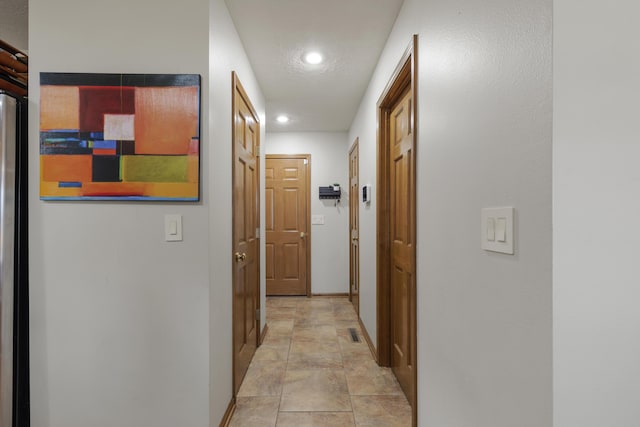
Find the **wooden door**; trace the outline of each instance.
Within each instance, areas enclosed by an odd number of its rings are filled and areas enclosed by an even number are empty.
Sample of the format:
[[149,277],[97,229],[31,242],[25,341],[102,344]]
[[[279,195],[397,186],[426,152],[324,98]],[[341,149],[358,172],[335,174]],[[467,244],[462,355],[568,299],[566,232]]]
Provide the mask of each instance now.
[[360,195],[358,174],[359,176],[359,162],[358,158],[359,148],[358,146],[359,142],[357,138],[349,154],[349,175],[350,179],[349,194],[349,212],[350,234],[350,287],[349,296],[356,311],[359,315],[359,207]]
[[414,362],[412,359],[415,333],[413,315],[415,272],[414,249],[415,228],[414,165],[413,128],[411,111],[413,107],[411,92],[408,88],[391,110],[389,127],[390,191],[391,260],[390,272],[391,366],[408,398],[412,403]]
[[266,275],[266,295],[308,295],[310,288],[309,276],[310,238],[308,231],[309,192],[310,178],[310,155],[267,155],[265,166]]
[[259,336],[259,310],[260,306],[259,291],[259,164],[258,157],[260,126],[257,114],[234,72],[233,77],[233,185],[233,248],[232,252],[233,272],[233,313],[234,395],[236,395],[257,347]]

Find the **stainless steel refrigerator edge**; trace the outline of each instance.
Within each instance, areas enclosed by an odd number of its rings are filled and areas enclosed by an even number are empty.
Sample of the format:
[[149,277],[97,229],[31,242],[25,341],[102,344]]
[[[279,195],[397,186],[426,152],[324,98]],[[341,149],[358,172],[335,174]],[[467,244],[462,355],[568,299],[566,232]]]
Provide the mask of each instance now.
[[15,205],[15,177],[17,105],[15,99],[5,94],[0,94],[0,426],[11,426],[13,417],[13,344],[14,290]]

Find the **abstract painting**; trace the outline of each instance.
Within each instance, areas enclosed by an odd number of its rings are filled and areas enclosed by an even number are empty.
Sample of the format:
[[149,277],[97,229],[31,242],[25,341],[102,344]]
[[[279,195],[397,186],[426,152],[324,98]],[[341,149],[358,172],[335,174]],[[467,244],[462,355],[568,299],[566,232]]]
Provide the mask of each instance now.
[[164,74],[116,74],[40,73],[40,197],[44,200],[134,200],[157,201],[199,201],[200,103],[200,76],[191,74],[170,75]]

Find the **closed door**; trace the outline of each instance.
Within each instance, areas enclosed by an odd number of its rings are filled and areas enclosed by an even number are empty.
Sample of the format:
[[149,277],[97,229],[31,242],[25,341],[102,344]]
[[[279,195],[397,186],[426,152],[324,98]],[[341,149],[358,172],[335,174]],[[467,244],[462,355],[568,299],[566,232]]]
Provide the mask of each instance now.
[[260,129],[258,117],[238,79],[234,72],[233,115],[233,240],[232,261],[234,266],[233,273],[233,340],[234,362],[234,394],[237,394],[245,374],[257,347],[259,336],[259,246],[258,242],[259,212],[259,180],[258,153]]
[[359,179],[358,141],[357,138],[349,154],[349,174],[350,178],[349,195],[349,211],[350,233],[350,289],[349,296],[356,311],[359,315],[359,200],[360,202]]
[[308,295],[310,290],[308,271],[309,267],[310,237],[308,233],[309,186],[310,155],[267,155],[265,163],[265,186],[266,256],[266,295]]
[[414,362],[412,358],[412,350],[414,333],[413,326],[415,273],[415,244],[413,240],[415,235],[415,213],[414,163],[412,158],[414,154],[413,137],[413,124],[411,119],[412,99],[411,92],[408,90],[391,109],[390,120],[390,154],[390,206],[391,258],[390,275],[391,365],[395,374],[410,402],[413,402],[413,376]]

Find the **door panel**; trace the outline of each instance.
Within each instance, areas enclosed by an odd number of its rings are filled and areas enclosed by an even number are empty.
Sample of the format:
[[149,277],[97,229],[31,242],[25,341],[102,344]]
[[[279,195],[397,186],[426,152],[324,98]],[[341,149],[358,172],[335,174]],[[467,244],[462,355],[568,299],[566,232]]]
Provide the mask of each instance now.
[[234,86],[233,109],[234,118],[233,137],[233,242],[232,261],[234,265],[233,274],[233,306],[234,394],[237,394],[245,374],[257,347],[259,336],[259,246],[256,232],[259,225],[258,216],[259,202],[259,164],[256,156],[260,130],[257,115],[234,72]]
[[310,247],[308,233],[309,175],[308,155],[295,155],[291,156],[277,155],[268,155],[266,159],[266,180],[265,184],[267,197],[266,227],[266,245],[272,249],[266,251],[268,269],[267,282],[267,295],[307,295],[309,289],[308,274],[309,268],[308,264]]
[[413,234],[414,191],[410,184],[414,181],[413,158],[413,141],[411,119],[412,97],[408,89],[391,111],[390,130],[390,163],[391,237],[391,314],[391,366],[408,398],[412,402],[413,386],[413,362],[411,358],[414,334],[411,314],[411,308],[415,278]]
[[299,220],[302,219],[300,217],[299,204],[304,201],[299,198],[299,189],[294,187],[294,188],[282,188],[283,196],[283,204],[281,212],[282,212],[283,218],[282,231],[295,231],[300,230],[301,225]]
[[357,313],[359,314],[359,202],[360,198],[359,181],[359,143],[357,139],[349,154],[349,174],[350,178],[349,195],[349,211],[350,233],[350,298]]
[[296,280],[300,275],[300,258],[299,254],[301,249],[298,243],[283,244],[283,257],[287,259],[287,262],[284,263],[284,271],[283,275],[284,279],[292,280]]

